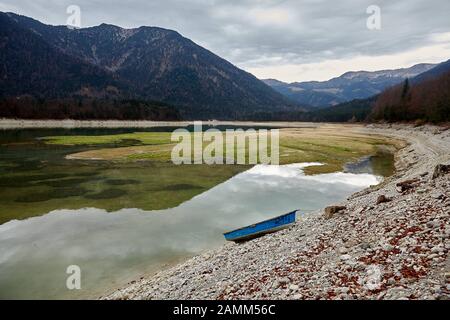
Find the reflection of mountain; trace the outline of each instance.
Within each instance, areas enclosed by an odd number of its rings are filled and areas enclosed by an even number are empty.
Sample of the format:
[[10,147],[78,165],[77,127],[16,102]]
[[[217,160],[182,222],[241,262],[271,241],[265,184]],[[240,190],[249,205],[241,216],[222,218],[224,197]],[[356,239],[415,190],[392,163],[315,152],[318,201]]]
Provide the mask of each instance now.
[[295,82],[290,84],[271,79],[264,81],[273,88],[284,95],[297,103],[314,107],[323,107],[335,105],[356,99],[364,99],[380,93],[385,89],[401,82],[405,79],[414,77],[433,68],[436,65],[430,64],[419,64],[409,68],[394,70],[387,70],[372,72],[363,71],[357,72],[348,72],[339,77],[323,82],[314,81],[310,82]]

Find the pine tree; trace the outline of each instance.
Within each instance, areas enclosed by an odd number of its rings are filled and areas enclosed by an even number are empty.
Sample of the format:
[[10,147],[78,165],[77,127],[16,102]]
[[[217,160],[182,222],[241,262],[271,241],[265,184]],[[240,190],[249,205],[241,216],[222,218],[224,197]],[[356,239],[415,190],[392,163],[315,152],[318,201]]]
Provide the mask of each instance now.
[[408,93],[409,93],[410,86],[409,83],[409,79],[407,78],[404,82],[402,93],[402,99],[405,99],[406,98]]

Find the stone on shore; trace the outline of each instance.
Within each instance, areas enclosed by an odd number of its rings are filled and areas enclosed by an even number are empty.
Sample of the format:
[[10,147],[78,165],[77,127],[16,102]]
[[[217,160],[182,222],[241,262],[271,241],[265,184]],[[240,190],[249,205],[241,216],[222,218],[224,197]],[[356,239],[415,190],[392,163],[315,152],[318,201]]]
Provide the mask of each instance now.
[[330,219],[337,213],[339,213],[347,209],[346,206],[328,206],[330,207],[326,207],[324,213],[324,218],[326,219]]
[[381,195],[377,198],[376,205],[378,205],[382,203],[386,203],[391,201],[392,200],[384,195]]
[[399,193],[403,193],[418,186],[420,180],[416,178],[417,179],[412,179],[400,182],[396,184],[396,188]]
[[440,164],[438,164],[434,169],[433,176],[432,174],[432,179],[434,180],[439,177],[444,175],[450,173],[450,165]]

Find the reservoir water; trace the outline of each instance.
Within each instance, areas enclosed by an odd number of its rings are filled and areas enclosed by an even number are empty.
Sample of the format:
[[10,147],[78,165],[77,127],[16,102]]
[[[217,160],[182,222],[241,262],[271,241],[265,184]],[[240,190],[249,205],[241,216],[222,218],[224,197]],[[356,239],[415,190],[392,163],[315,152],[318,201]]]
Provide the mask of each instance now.
[[[139,168],[139,176],[152,176],[141,185],[150,186],[148,193],[139,188],[140,195],[152,203],[153,198],[168,197],[183,191],[187,200],[180,199],[180,204],[170,209],[157,210],[144,210],[130,207],[127,201],[134,189],[130,185],[139,185],[137,181],[121,184],[119,180],[130,180],[129,177],[117,176],[116,169],[99,164],[94,173],[92,167],[64,160],[62,156],[70,151],[63,148],[49,149],[45,146],[32,143],[27,135],[2,148],[1,167],[3,177],[9,177],[0,187],[2,199],[0,214],[7,217],[0,226],[0,298],[39,299],[95,298],[142,275],[152,273],[204,251],[215,248],[224,243],[223,232],[299,209],[301,213],[309,213],[344,199],[353,193],[380,182],[382,178],[370,170],[366,172],[359,165],[358,170],[308,176],[303,173],[303,169],[312,164],[306,163],[277,166],[258,165],[223,174],[222,181],[210,188],[198,184],[191,196],[196,174],[205,179],[214,179],[215,173],[208,174],[204,170],[191,168],[190,184],[185,180],[166,190],[152,189],[168,176],[183,178],[178,171],[164,167],[144,166]],[[70,196],[69,190],[100,181],[104,183],[111,180],[127,193],[110,198],[127,209],[114,210],[89,206],[89,201],[81,202],[87,206],[73,208],[73,199],[79,202],[86,193]],[[66,286],[67,268],[70,264],[81,268],[81,290],[68,290]],[[33,208],[37,211],[25,217],[19,216],[21,206]],[[52,198],[52,190],[63,187],[69,195]],[[9,201],[6,197],[20,198],[22,192],[30,195],[25,202]],[[46,187],[48,195],[41,194],[42,199],[31,195]],[[26,156],[19,157],[16,150],[26,146]],[[17,219],[10,218],[9,212],[17,212]],[[57,173],[66,172],[69,176],[58,178]],[[68,182],[62,186],[57,186],[61,179]],[[128,169],[134,172],[136,180],[136,166]],[[48,180],[41,176],[54,174]],[[97,175],[102,171],[102,179]]]

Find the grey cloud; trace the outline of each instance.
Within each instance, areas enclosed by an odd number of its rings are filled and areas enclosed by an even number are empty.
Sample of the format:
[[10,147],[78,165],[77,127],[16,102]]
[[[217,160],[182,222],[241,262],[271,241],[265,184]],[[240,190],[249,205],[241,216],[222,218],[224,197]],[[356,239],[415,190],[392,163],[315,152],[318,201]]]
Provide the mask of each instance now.
[[[45,0],[0,0],[0,9],[5,11],[9,7],[22,13],[51,24],[64,24],[66,20],[65,8],[71,4],[79,5],[82,10],[82,21],[86,26],[97,25],[103,22],[129,27],[144,25],[158,26],[176,30],[180,33],[228,60],[243,67],[256,67],[280,63],[304,63],[319,62],[324,59],[336,59],[347,58],[358,55],[378,55],[395,53],[427,45],[431,42],[430,33],[450,32],[450,20],[447,15],[450,10],[450,0],[379,0],[375,3],[371,0],[343,0],[339,1],[307,0],[300,1],[290,0],[168,0],[164,1],[148,0],[121,1],[117,0],[71,0],[67,1]],[[378,31],[371,31],[366,28],[366,8],[372,4],[380,5],[382,12],[382,29]]]

